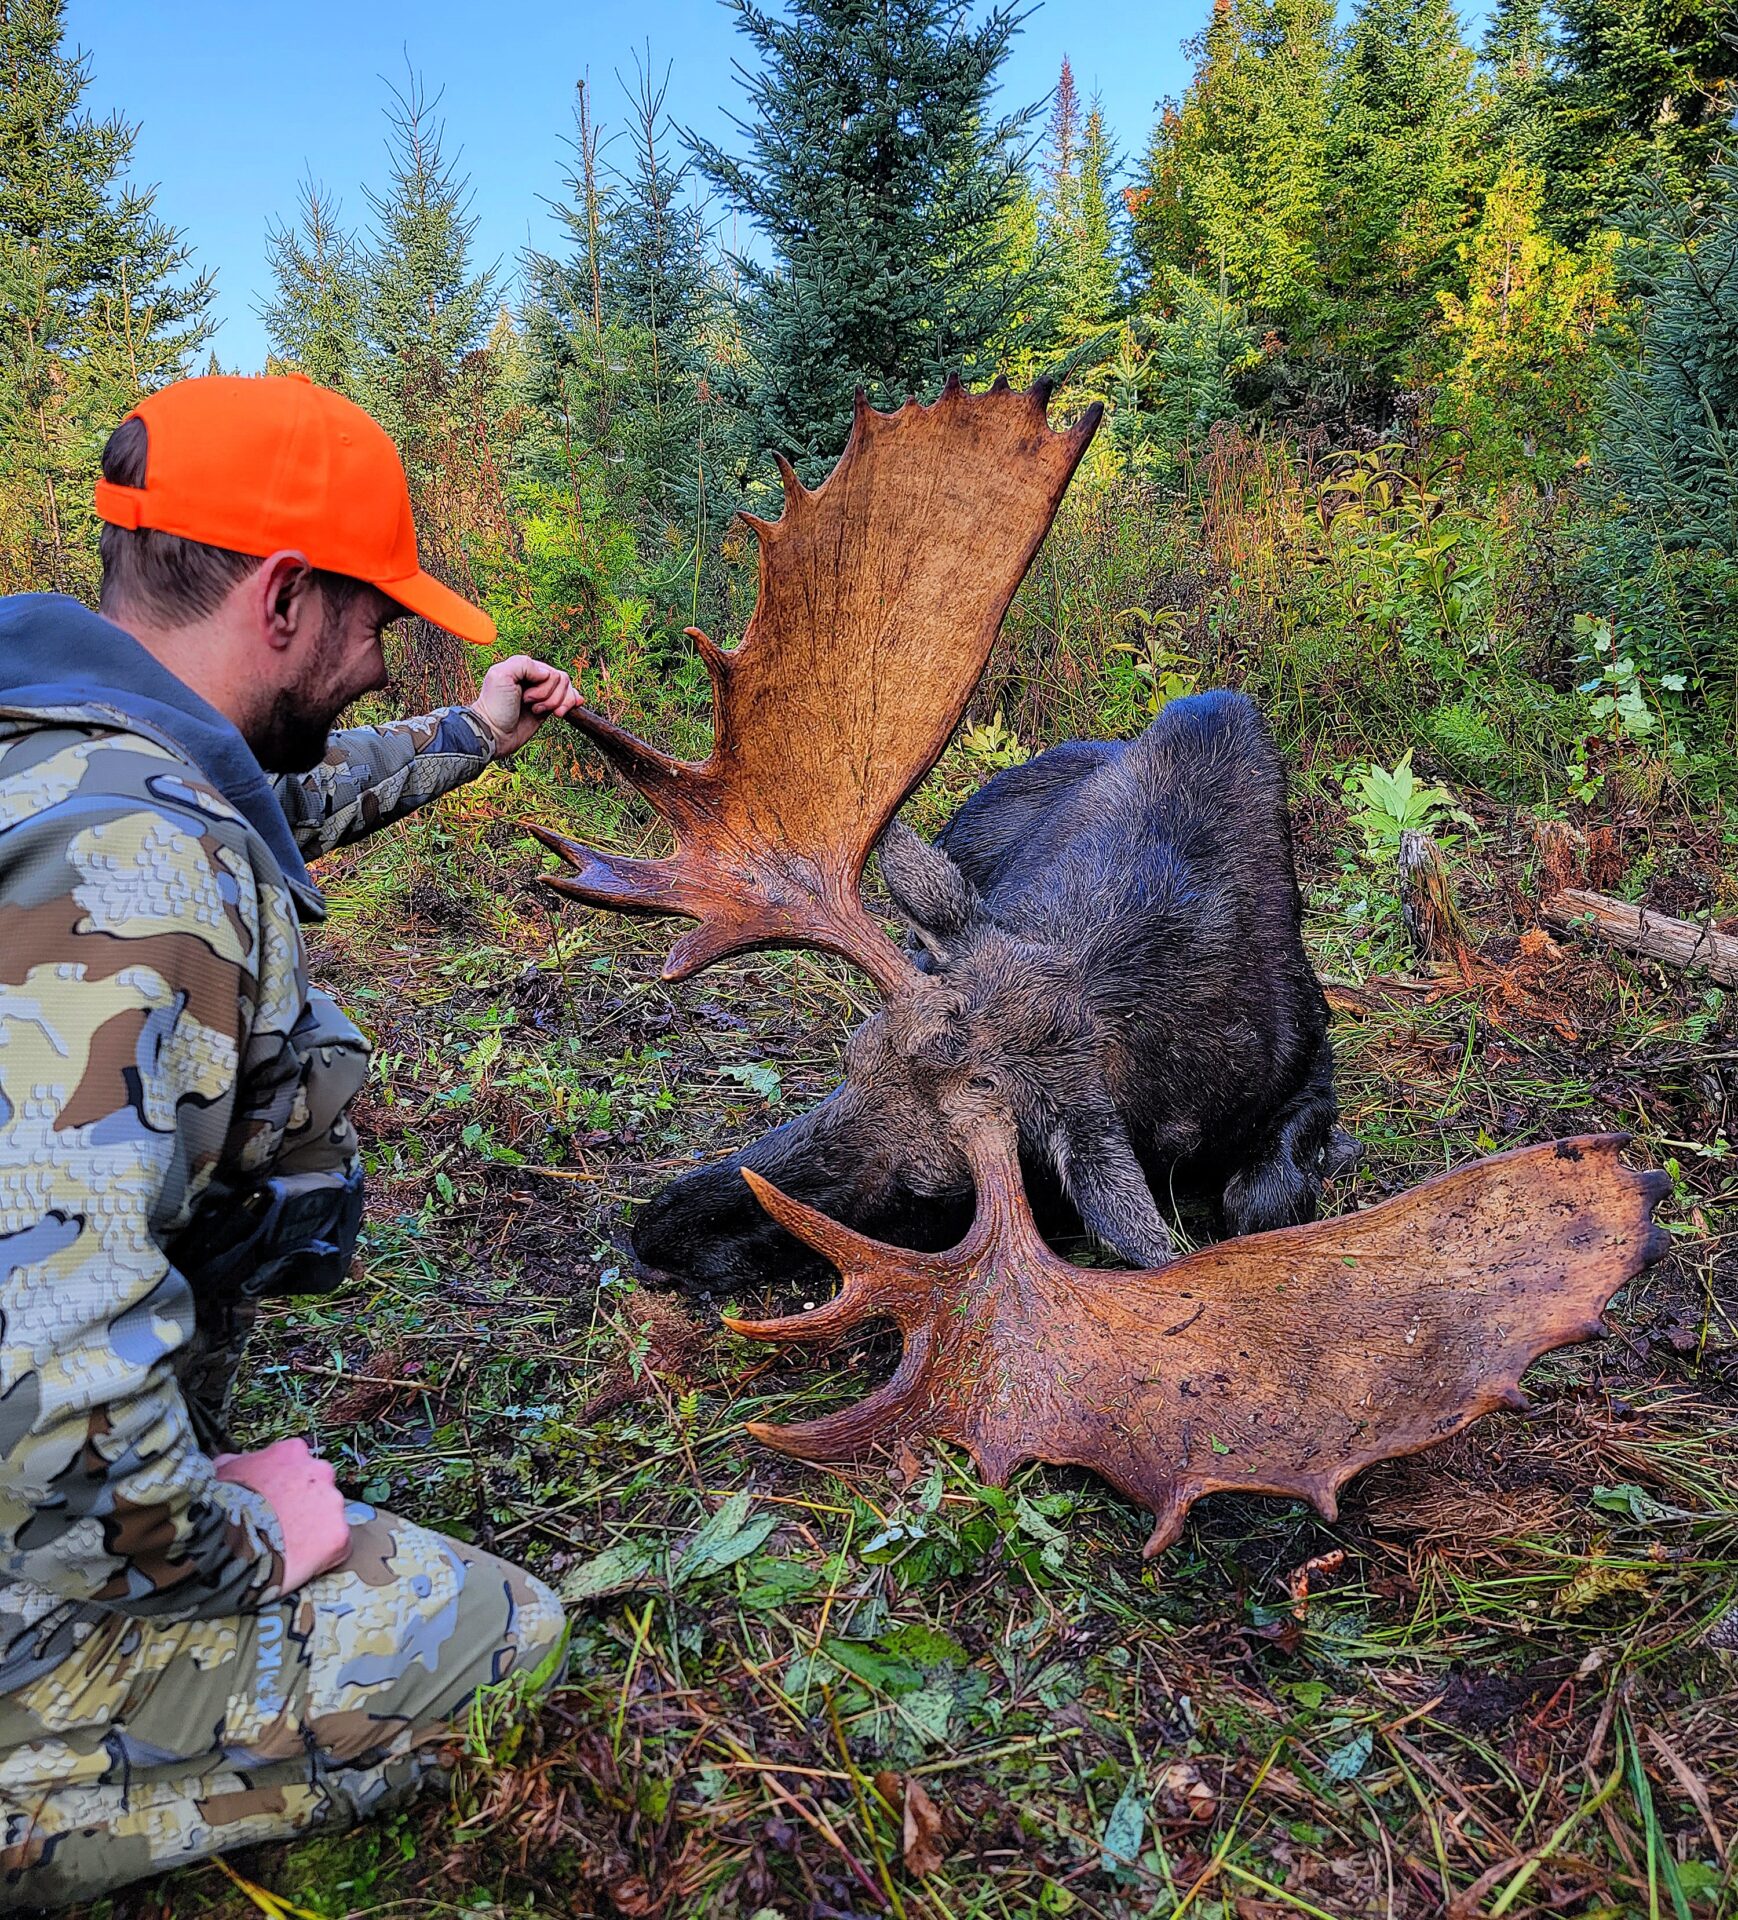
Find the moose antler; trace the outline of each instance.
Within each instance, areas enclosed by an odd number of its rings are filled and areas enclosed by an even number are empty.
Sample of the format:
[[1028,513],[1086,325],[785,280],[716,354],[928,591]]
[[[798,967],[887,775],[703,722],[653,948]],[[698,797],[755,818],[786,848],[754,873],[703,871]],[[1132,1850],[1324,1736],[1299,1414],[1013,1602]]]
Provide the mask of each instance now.
[[1001,379],[985,394],[966,393],[954,377],[933,405],[880,414],[859,393],[850,437],[838,466],[812,493],[781,459],[786,511],[776,523],[743,516],[760,537],[760,597],[740,647],[728,653],[694,628],[689,630],[713,680],[716,743],[703,765],[671,760],[585,708],[570,717],[673,827],[677,848],[666,859],[632,860],[594,851],[541,828],[532,829],[575,870],[548,883],[574,898],[627,912],[694,915],[702,924],[674,947],[664,973],[675,980],[733,952],[773,944],[821,946],[854,960],[887,992],[908,982],[911,966],[863,910],[857,891],[869,852],[896,811],[939,756],[978,680],[1010,600],[1032,560],[1102,414],[1096,404],[1065,433],[1047,426],[1048,383],[1017,394]]
[[860,1403],[803,1425],[749,1427],[765,1444],[806,1461],[842,1462],[895,1442],[937,1439],[964,1445],[993,1485],[1027,1459],[1088,1467],[1155,1514],[1148,1556],[1173,1543],[1194,1500],[1221,1489],[1305,1497],[1332,1520],[1339,1486],[1369,1463],[1429,1447],[1495,1408],[1524,1406],[1519,1377],[1538,1354],[1601,1332],[1601,1312],[1619,1285],[1661,1255],[1668,1238],[1650,1219],[1669,1182],[1662,1173],[1633,1173],[1617,1157],[1626,1135],[1591,1136],[1510,1151],[1448,1173],[1359,1214],[1211,1245],[1156,1273],[1080,1269],[1054,1255],[1039,1235],[1024,1196],[1014,1140],[994,1123],[967,1136],[980,1205],[971,1233],[949,1253],[915,1253],[868,1239],[793,1201],[750,1171],[744,1174],[773,1218],[836,1264],[845,1284],[833,1301],[810,1313],[768,1320],[726,1319],[736,1333],[773,1342],[830,1341],[873,1319],[893,1319],[904,1334],[904,1356],[890,1383]]
[[[1300,1495],[1331,1516],[1338,1486],[1368,1463],[1430,1445],[1498,1406],[1518,1404],[1521,1371],[1542,1351],[1593,1335],[1608,1298],[1666,1245],[1650,1218],[1666,1181],[1624,1168],[1612,1135],[1504,1153],[1435,1179],[1362,1214],[1213,1245],[1158,1273],[1081,1270],[1053,1255],[1032,1224],[1007,1113],[959,1107],[949,1122],[970,1161],[980,1200],[974,1229],[951,1253],[910,1253],[857,1235],[744,1173],[772,1217],[837,1264],[845,1286],[829,1305],[799,1318],[729,1322],[739,1333],[782,1342],[835,1336],[878,1316],[900,1324],[906,1351],[892,1381],[858,1405],[803,1426],[751,1428],[765,1442],[806,1460],[849,1460],[892,1438],[956,1440],[998,1482],[1026,1458],[1088,1465],[1156,1514],[1149,1553],[1174,1540],[1192,1501],[1218,1488]],[[1047,426],[1047,388],[967,394],[954,379],[934,405],[877,414],[860,397],[847,449],[831,476],[812,493],[783,465],[787,510],[776,524],[750,519],[761,539],[760,599],[741,646],[732,653],[693,633],[713,680],[716,742],[703,765],[672,760],[588,711],[575,721],[672,826],[677,845],[664,859],[623,859],[534,828],[574,871],[549,883],[596,906],[698,919],[665,963],[672,980],[737,951],[774,944],[821,946],[859,963],[890,998],[931,985],[864,912],[857,892],[868,853],[958,723],[1001,621],[1099,421],[1096,406],[1064,434]]]

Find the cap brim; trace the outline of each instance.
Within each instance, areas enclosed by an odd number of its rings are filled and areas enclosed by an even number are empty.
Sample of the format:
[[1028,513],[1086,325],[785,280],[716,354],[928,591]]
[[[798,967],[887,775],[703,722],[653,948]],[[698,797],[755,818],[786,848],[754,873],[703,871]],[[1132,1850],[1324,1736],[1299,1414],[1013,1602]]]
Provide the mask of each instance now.
[[496,625],[488,615],[424,572],[398,581],[378,580],[373,583],[412,613],[422,617],[470,643],[482,646],[493,645],[497,638]]

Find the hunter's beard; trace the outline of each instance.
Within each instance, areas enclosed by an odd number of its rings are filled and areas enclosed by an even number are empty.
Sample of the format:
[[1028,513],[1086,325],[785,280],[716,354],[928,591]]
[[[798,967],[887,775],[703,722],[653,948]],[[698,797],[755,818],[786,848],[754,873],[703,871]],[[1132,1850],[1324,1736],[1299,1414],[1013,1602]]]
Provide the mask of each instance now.
[[324,758],[333,724],[354,696],[346,692],[335,697],[333,691],[341,649],[341,623],[328,617],[322,626],[315,650],[295,683],[276,692],[248,732],[248,741],[264,771],[275,774],[300,774],[313,768]]

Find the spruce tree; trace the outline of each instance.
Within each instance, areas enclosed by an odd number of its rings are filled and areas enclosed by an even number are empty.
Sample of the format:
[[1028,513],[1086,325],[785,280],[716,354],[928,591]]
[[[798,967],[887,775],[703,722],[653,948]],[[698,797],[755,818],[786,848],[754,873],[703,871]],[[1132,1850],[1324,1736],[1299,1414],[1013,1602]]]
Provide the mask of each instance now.
[[708,336],[719,300],[700,211],[689,200],[690,169],[669,156],[670,125],[663,108],[669,75],[659,84],[642,65],[628,94],[630,160],[601,198],[600,291],[605,319],[620,331],[623,377],[617,419],[621,449],[635,465],[647,503],[661,523],[676,520],[692,527],[703,479],[700,468]]
[[[386,111],[388,170],[385,189],[363,189],[374,220],[363,265],[360,301],[362,356],[354,384],[357,397],[393,437],[402,455],[413,498],[424,565],[464,593],[477,591],[476,553],[484,538],[498,538],[506,516],[502,452],[498,443],[503,399],[498,378],[500,359],[485,348],[497,312],[495,270],[472,268],[471,252],[477,221],[470,211],[469,181],[445,155],[445,126],[436,118],[439,101],[413,72],[403,89],[391,88]],[[404,641],[399,673],[416,700],[428,704],[468,696],[472,684],[469,648],[420,620]]]
[[1050,244],[1068,244],[1077,230],[1081,120],[1079,96],[1069,59],[1063,55],[1041,166],[1041,234]]
[[445,125],[436,118],[441,95],[429,96],[420,77],[412,73],[403,89],[390,88],[387,119],[388,183],[385,190],[363,189],[374,220],[363,272],[361,308],[364,355],[358,379],[359,396],[397,441],[415,485],[429,483],[450,464],[453,437],[461,418],[460,373],[466,358],[482,346],[496,310],[496,270],[473,270],[470,256],[476,229],[468,180],[445,155]]
[[209,273],[189,275],[191,248],[155,214],[155,189],[138,189],[125,178],[138,129],[118,114],[99,120],[80,104],[91,78],[90,56],[65,50],[63,0],[8,0],[0,10],[0,494],[11,535],[0,546],[0,591],[42,588],[92,593],[96,584],[95,521],[89,500],[102,442],[139,396],[184,374],[213,329],[207,313],[214,285]]
[[1121,275],[1116,216],[1110,181],[1116,163],[1100,98],[1094,97],[1085,123],[1080,162],[1077,322],[1087,332],[1106,323],[1116,313]]
[[1469,216],[1476,170],[1478,122],[1471,85],[1474,55],[1462,38],[1451,0],[1361,0],[1353,16],[1335,87],[1331,156],[1335,185],[1330,214],[1331,333],[1343,380],[1381,394],[1418,367],[1437,314],[1437,294],[1455,274],[1455,244]]
[[274,294],[257,308],[277,360],[338,392],[351,396],[360,371],[363,350],[361,332],[364,267],[354,237],[340,226],[341,205],[309,177],[299,186],[296,224],[276,220],[267,228],[267,256]]
[[1124,193],[1130,221],[1131,248],[1141,291],[1149,300],[1164,274],[1171,269],[1186,271],[1199,266],[1204,255],[1204,243],[1195,224],[1186,186],[1188,177],[1184,147],[1188,132],[1183,104],[1171,98],[1163,103],[1141,160],[1137,183]]
[[1226,299],[1247,304],[1265,325],[1305,340],[1317,325],[1323,285],[1323,226],[1329,191],[1328,155],[1330,86],[1335,53],[1332,0],[1215,0],[1213,18],[1198,44],[1196,75],[1179,109],[1167,109],[1148,151],[1142,191],[1135,210],[1137,244],[1156,297],[1162,299],[1167,267],[1180,270]]
[[1650,192],[1650,227],[1641,257],[1627,262],[1641,296],[1640,351],[1633,364],[1616,371],[1600,405],[1591,498],[1604,511],[1591,556],[1602,602],[1614,609],[1621,639],[1653,670],[1692,674],[1705,694],[1726,707],[1729,725],[1738,719],[1738,164],[1716,164],[1693,199],[1678,202],[1657,185]]
[[1101,104],[1095,100],[1083,120],[1071,65],[1063,58],[1041,170],[1040,231],[1044,270],[1053,282],[1053,326],[1058,343],[1071,347],[1105,328],[1114,314],[1119,278],[1113,217],[1108,200],[1108,179],[1114,163]]
[[1561,22],[1560,56],[1547,89],[1543,156],[1551,179],[1553,220],[1560,234],[1577,241],[1598,224],[1610,224],[1635,195],[1637,173],[1648,172],[1678,199],[1692,190],[1731,135],[1733,110],[1738,104],[1738,34],[1731,0],[1553,0]]
[[1009,6],[997,6],[974,25],[968,0],[792,0],[781,16],[746,0],[728,0],[759,64],[743,74],[750,110],[738,124],[749,146],[746,160],[698,139],[692,145],[699,169],[763,236],[765,254],[736,256],[752,363],[737,389],[754,437],[814,473],[836,456],[848,429],[856,387],[882,407],[935,388],[950,370],[980,379],[1028,290],[1007,245],[1008,216],[1021,190],[1025,138],[1036,109],[993,119],[991,97],[1019,19]]
[[1501,149],[1513,149],[1523,160],[1537,160],[1548,118],[1548,90],[1556,53],[1555,40],[1545,14],[1544,0],[1495,0],[1479,50],[1491,90],[1485,126],[1486,144]]
[[548,203],[567,240],[564,253],[527,249],[522,263],[528,293],[520,313],[526,344],[525,379],[533,420],[547,423],[553,436],[547,447],[535,434],[521,451],[521,465],[528,459],[544,479],[571,472],[607,439],[611,419],[614,353],[606,348],[602,282],[603,187],[599,177],[599,130],[592,113],[589,81],[581,79],[576,88],[573,135],[566,143],[573,157],[563,182],[569,198]]

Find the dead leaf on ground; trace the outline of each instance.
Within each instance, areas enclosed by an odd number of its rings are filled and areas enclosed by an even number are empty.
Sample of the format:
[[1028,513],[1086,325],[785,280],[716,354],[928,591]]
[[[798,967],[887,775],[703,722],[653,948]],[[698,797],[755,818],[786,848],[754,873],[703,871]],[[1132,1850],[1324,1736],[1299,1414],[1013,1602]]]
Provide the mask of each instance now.
[[1186,1760],[1167,1765],[1157,1776],[1154,1782],[1155,1791],[1170,1798],[1189,1819],[1202,1822],[1212,1819],[1217,1810],[1217,1797],[1204,1780],[1194,1764]]
[[919,1878],[938,1872],[947,1855],[941,1811],[917,1778],[908,1778],[905,1784],[903,1820],[903,1856],[907,1870]]

